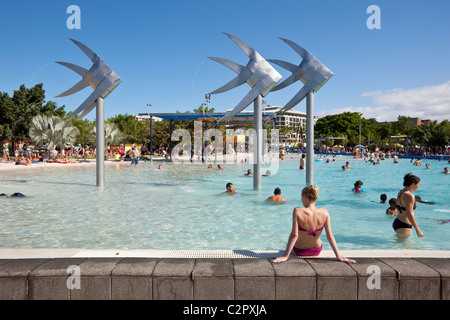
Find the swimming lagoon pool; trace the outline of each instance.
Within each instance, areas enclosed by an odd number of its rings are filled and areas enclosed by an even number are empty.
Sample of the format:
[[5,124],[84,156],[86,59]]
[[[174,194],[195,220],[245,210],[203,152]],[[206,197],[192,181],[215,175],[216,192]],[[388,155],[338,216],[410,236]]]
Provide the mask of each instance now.
[[[208,169],[206,164],[176,164],[154,161],[153,163],[140,161],[138,165],[132,167],[130,162],[110,163],[105,166],[105,186],[99,189],[95,182],[95,167],[64,167],[58,164],[51,168],[0,172],[0,193],[12,194],[17,191],[26,194],[25,198],[0,198],[1,223],[0,248],[75,248],[98,249],[220,250],[284,250],[291,228],[292,209],[301,205],[300,193],[305,184],[305,171],[299,170],[299,157],[288,155],[280,164],[277,174],[262,177],[262,191],[253,191],[253,179],[243,174],[253,166],[244,164],[222,164],[224,170]],[[317,206],[327,208],[330,213],[333,232],[340,250],[395,249],[450,250],[450,223],[444,223],[438,219],[450,219],[450,176],[442,173],[448,161],[424,160],[422,167],[413,166],[408,159],[400,159],[397,165],[390,158],[376,165],[340,155],[336,161],[314,161],[314,182],[320,189]],[[421,186],[415,194],[435,203],[431,205],[418,203],[414,214],[425,238],[418,239],[413,229],[413,236],[405,240],[398,238],[392,228],[393,217],[385,215],[387,204],[380,204],[380,194],[385,193],[388,198],[395,198],[403,183],[403,176],[409,172],[421,177]],[[287,203],[275,204],[265,201],[277,186]],[[366,193],[354,194],[351,190],[356,179],[363,181]],[[227,182],[232,182],[238,193],[234,195],[223,194]],[[324,233],[322,239],[325,250],[331,250]],[[352,168],[342,172],[341,166],[350,161]],[[432,169],[424,168],[427,161]],[[160,163],[163,170],[156,169]]]

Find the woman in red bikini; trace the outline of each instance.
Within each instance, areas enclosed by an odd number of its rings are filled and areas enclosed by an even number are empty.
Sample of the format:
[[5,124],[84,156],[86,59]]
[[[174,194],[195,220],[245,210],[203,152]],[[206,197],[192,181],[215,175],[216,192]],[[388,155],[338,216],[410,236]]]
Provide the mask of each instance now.
[[327,238],[338,260],[349,263],[355,263],[355,260],[345,258],[340,255],[334,238],[331,229],[329,212],[324,208],[316,208],[315,206],[319,190],[317,186],[306,186],[302,191],[302,201],[304,208],[298,207],[294,208],[292,229],[284,255],[275,259],[275,263],[286,261],[289,257],[292,250],[298,256],[318,256],[322,250],[322,244],[320,238],[323,228],[325,228]]

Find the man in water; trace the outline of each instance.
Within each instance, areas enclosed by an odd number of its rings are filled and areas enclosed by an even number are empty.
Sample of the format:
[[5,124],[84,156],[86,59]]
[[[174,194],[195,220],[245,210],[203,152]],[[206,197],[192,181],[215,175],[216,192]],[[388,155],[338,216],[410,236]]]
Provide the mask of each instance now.
[[393,158],[394,162],[394,163],[398,163],[398,156],[396,155],[395,154]]
[[284,202],[286,201],[285,198],[281,197],[281,192],[280,188],[276,187],[274,191],[274,195],[269,197],[267,200],[269,201],[276,202]]
[[238,191],[234,190],[234,187],[232,183],[230,182],[226,184],[226,187],[227,191],[223,193],[233,194],[237,192]]
[[13,194],[9,197],[24,197],[26,196],[21,193],[17,192]]
[[[15,192],[17,193],[11,194],[10,198],[11,197],[24,197],[26,196],[21,193]],[[5,198],[3,197],[8,197],[5,193],[1,193],[0,196],[0,197]]]

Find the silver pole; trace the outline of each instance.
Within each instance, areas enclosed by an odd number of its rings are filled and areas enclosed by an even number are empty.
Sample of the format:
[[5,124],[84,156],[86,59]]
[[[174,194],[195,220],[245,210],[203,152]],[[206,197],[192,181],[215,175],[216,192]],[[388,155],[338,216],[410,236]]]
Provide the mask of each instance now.
[[147,104],[148,108],[149,121],[150,125],[150,147],[149,145],[150,149],[150,160],[152,163],[152,146],[153,148],[152,139],[152,116],[150,116],[150,107],[153,105],[151,104]]
[[256,160],[253,166],[253,178],[254,190],[261,190],[262,186],[261,185],[261,173],[262,151],[262,145],[263,141],[262,132],[263,134],[262,125],[262,96],[258,95],[254,102],[254,127],[256,135],[256,147],[254,151],[254,161]]
[[97,186],[104,186],[104,158],[105,154],[104,149],[104,100],[102,97],[98,97],[96,104],[96,151],[96,165],[97,173],[96,171],[97,182]]
[[313,170],[314,148],[314,91],[312,90],[308,92],[306,97],[307,111],[307,121],[306,126],[307,138],[306,136],[307,143],[306,166],[306,181],[307,185],[313,185]]

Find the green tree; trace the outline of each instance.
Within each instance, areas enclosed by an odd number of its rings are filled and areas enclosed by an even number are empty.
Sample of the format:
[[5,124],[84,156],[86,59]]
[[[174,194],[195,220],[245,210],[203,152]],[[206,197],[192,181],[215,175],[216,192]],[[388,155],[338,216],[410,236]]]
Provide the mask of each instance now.
[[126,114],[124,115],[120,114],[106,120],[107,123],[112,123],[116,124],[119,129],[123,134],[123,138],[127,141],[131,143],[145,143],[149,141],[148,137],[150,133],[149,134],[148,124],[138,121],[134,115],[130,115]]
[[153,132],[152,136],[153,140],[153,143],[152,141],[154,147],[158,147],[171,144],[170,143],[170,125],[169,121],[155,121],[152,126]]
[[206,106],[202,105],[197,108],[193,110],[196,113],[213,113],[215,110],[215,108],[210,108]]
[[75,127],[77,127],[79,132],[75,142],[75,144],[87,145],[91,145],[95,144],[95,136],[94,131],[95,123],[87,119],[77,119],[75,116],[74,118],[70,118],[70,120]]
[[447,119],[440,123],[436,120],[434,121],[429,121],[425,122],[420,125],[413,126],[408,132],[413,139],[413,143],[428,149],[434,153],[436,153],[445,149],[445,146],[450,144],[450,124]]
[[7,93],[0,92],[0,136],[6,138],[10,139],[14,136],[11,130],[11,126],[14,122],[15,112],[15,106],[12,100]]
[[61,117],[65,115],[64,106],[58,108],[53,101],[45,102],[45,91],[42,83],[40,83],[31,88],[24,87],[26,85],[21,85],[19,89],[14,91],[14,92],[11,98],[7,93],[0,93],[0,135],[12,139],[24,139],[28,137],[31,120],[35,115],[43,114],[48,116],[55,115]]
[[340,114],[334,115],[329,115],[319,119],[316,121],[315,130],[315,136],[324,138],[329,137],[345,137],[348,145],[355,145],[359,143],[359,124],[362,119],[361,114],[356,112],[345,112]]
[[398,120],[392,124],[394,135],[399,135],[406,134],[408,131],[412,126],[412,120],[410,117],[398,115]]
[[377,146],[382,147],[386,146],[386,144],[389,144],[390,138],[391,136],[395,135],[392,123],[388,122],[382,122],[384,123],[379,123],[375,126],[375,130],[377,134],[377,138],[376,138],[372,140]]

